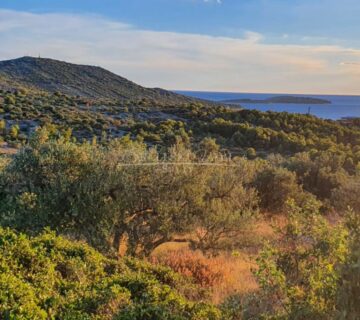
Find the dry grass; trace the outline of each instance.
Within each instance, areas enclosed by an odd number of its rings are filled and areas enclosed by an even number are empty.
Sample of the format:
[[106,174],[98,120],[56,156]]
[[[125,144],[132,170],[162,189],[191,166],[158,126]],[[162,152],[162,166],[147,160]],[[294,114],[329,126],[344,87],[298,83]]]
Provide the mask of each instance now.
[[7,146],[9,145],[5,142],[1,142],[0,145],[0,155],[3,154],[8,155],[12,155],[18,152],[18,149]]
[[244,295],[250,294],[259,288],[254,277],[252,271],[256,266],[255,260],[264,240],[269,240],[274,239],[274,231],[271,225],[282,225],[286,219],[280,215],[272,220],[264,218],[260,219],[244,232],[238,242],[244,244],[242,249],[232,253],[224,252],[218,256],[210,258],[205,256],[200,251],[192,252],[187,243],[166,243],[156,249],[151,258],[152,262],[166,265],[178,272],[188,276],[192,276],[197,283],[205,287],[210,288],[212,295],[212,301],[218,304],[231,295],[235,294]]
[[[227,297],[233,294],[239,294],[244,295],[257,290],[257,284],[252,274],[251,269],[255,267],[254,261],[249,254],[238,252],[232,254],[224,253],[216,257],[208,258],[198,251],[195,252],[183,246],[179,248],[175,249],[175,244],[170,244],[171,250],[159,250],[149,259],[154,263],[159,263],[168,266],[174,270],[188,277],[192,277],[196,283],[203,287],[210,289],[213,303],[220,303]],[[169,248],[169,243],[165,247]]]
[[223,271],[225,276],[222,282],[218,285],[212,289],[212,299],[214,303],[219,303],[229,296],[235,294],[245,295],[255,291],[259,288],[254,277],[251,270],[256,266],[252,257],[244,253],[238,253],[234,256],[224,254],[218,257],[214,258],[221,267]]
[[[153,263],[158,263],[169,266],[176,271],[186,276],[192,276],[197,283],[202,286],[208,288],[211,292],[212,302],[218,304],[222,302],[228,297],[235,294],[245,296],[258,290],[258,285],[253,275],[252,271],[256,266],[256,257],[263,246],[264,240],[276,241],[278,237],[274,231],[274,226],[281,228],[285,226],[287,222],[286,217],[282,215],[272,216],[268,215],[267,217],[258,218],[252,225],[245,229],[239,239],[233,239],[240,247],[239,251],[231,252],[223,252],[215,257],[207,257],[199,251],[192,251],[187,243],[179,243],[171,242],[163,244],[154,251],[151,259]],[[337,221],[337,216],[329,218],[331,221]]]

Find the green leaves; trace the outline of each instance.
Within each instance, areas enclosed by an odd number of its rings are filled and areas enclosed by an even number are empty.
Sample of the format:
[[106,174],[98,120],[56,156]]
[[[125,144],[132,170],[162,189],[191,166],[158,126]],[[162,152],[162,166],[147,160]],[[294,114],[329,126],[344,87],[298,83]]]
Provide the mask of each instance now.
[[117,261],[107,258],[85,244],[77,242],[71,242],[50,232],[46,232],[36,237],[28,237],[0,227],[0,319],[42,320],[53,319],[136,319],[140,320],[149,319],[185,319],[204,320],[208,319],[221,320],[221,314],[219,310],[208,304],[189,301],[179,293],[178,289],[186,285],[186,281],[166,268],[152,266],[144,262],[128,259]]
[[268,315],[283,316],[287,319],[333,319],[336,314],[336,304],[338,285],[341,276],[340,267],[344,262],[348,254],[348,233],[344,225],[331,226],[317,211],[318,206],[310,201],[303,209],[296,206],[293,202],[289,202],[289,212],[287,225],[279,231],[280,243],[275,247],[269,244],[265,246],[257,261],[259,267],[255,274],[265,294],[265,300],[274,301],[272,309],[266,311]]

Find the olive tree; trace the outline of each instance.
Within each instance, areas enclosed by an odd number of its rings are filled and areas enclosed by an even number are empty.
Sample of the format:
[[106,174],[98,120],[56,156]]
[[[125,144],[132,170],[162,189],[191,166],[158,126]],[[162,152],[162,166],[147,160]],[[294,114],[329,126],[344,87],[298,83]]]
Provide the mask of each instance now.
[[296,174],[284,168],[280,167],[266,167],[259,172],[256,178],[255,182],[255,186],[258,191],[260,195],[260,203],[263,209],[271,211],[276,213],[283,212],[286,207],[286,201],[290,198],[297,198],[300,194],[302,192],[301,187],[297,184]]
[[[0,176],[0,190],[2,217],[2,223],[28,232],[37,232],[47,227],[76,238],[84,239],[96,246],[107,250],[112,247],[117,251],[122,247],[126,247],[126,253],[133,255],[148,255],[160,244],[170,241],[190,241],[202,250],[210,250],[226,237],[230,237],[241,228],[245,218],[255,211],[256,197],[254,190],[247,185],[250,167],[245,159],[241,164],[221,157],[208,163],[207,159],[197,160],[193,152],[179,144],[169,149],[166,156],[162,156],[155,150],[138,141],[132,141],[127,137],[110,142],[105,146],[86,143],[78,144],[63,138],[55,140],[48,139],[46,133],[38,132],[29,145],[21,150],[4,170]],[[181,239],[175,236],[182,235]]]

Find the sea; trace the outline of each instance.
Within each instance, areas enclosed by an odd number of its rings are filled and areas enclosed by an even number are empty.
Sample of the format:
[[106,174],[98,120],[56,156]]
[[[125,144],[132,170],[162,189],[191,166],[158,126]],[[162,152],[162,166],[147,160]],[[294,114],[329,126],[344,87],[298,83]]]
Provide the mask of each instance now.
[[282,96],[286,96],[307,97],[323,99],[331,101],[331,104],[288,104],[276,103],[272,104],[250,103],[241,103],[241,107],[249,109],[254,109],[262,111],[272,111],[305,114],[309,113],[323,119],[339,120],[343,118],[349,118],[360,117],[360,96],[338,95],[315,95],[283,94],[251,93],[240,93],[218,92],[188,91],[176,91],[177,93],[192,97],[218,102],[220,101],[238,99],[243,99],[262,100],[273,97]]

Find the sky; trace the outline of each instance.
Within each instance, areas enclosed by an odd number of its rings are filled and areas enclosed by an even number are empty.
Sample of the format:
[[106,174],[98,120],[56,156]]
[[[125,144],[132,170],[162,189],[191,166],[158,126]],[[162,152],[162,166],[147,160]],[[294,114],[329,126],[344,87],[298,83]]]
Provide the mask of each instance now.
[[0,0],[0,61],[28,55],[52,58],[77,63],[101,66],[147,87],[161,87],[165,89],[242,92],[344,94],[360,95],[360,0],[354,0],[75,0]]

